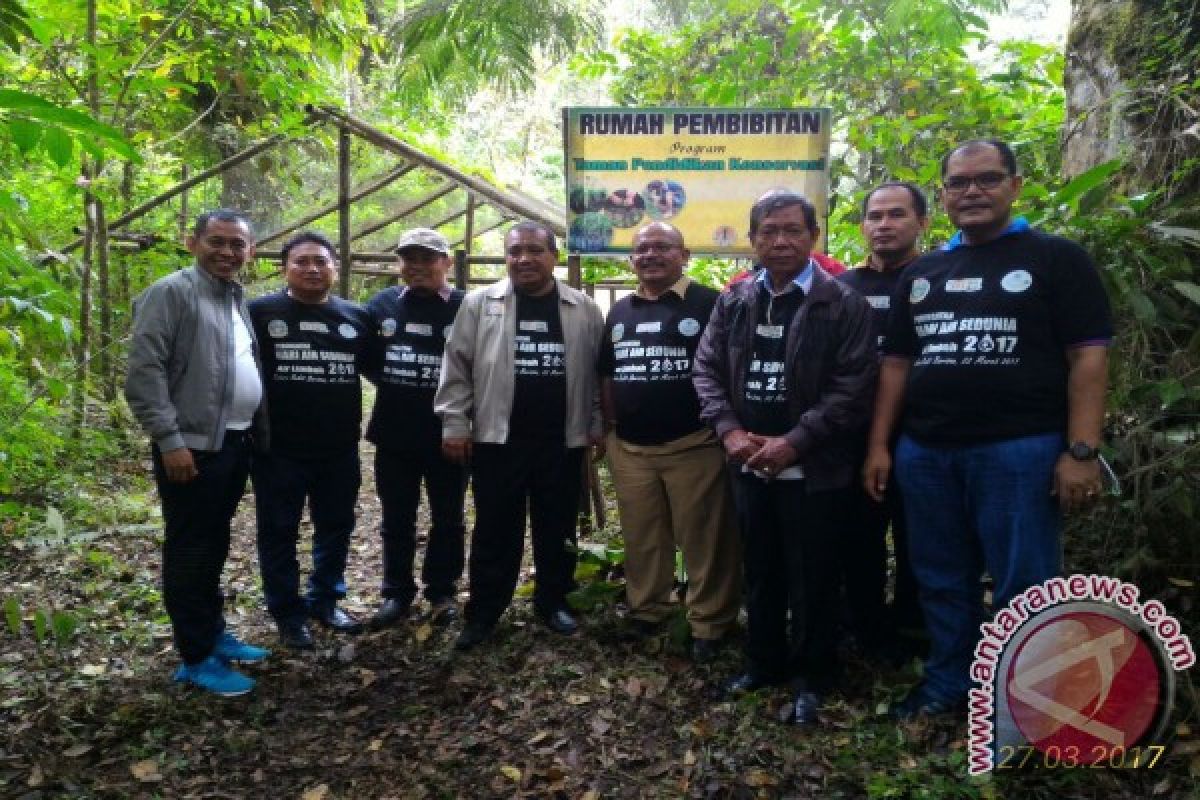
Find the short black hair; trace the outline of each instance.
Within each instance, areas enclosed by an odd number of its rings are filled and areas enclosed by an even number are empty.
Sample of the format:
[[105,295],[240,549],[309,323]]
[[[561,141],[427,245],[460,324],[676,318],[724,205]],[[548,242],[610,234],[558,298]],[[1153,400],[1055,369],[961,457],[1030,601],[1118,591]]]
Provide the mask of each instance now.
[[945,178],[949,160],[952,156],[963,151],[976,149],[982,147],[989,147],[995,149],[999,154],[1009,174],[1015,176],[1019,174],[1019,168],[1015,154],[1010,145],[999,139],[993,138],[989,139],[973,139],[960,144],[945,154],[941,160],[940,175]]
[[253,240],[255,234],[253,225],[246,213],[239,210],[226,208],[219,208],[201,213],[195,219],[192,234],[199,237],[205,233],[210,221],[235,222],[244,224]]
[[317,231],[303,231],[292,236],[282,245],[280,259],[281,265],[286,266],[290,252],[296,246],[306,243],[314,243],[324,247],[335,262],[338,258],[337,248],[327,236]]
[[558,251],[556,234],[547,224],[533,220],[523,220],[512,226],[505,235],[506,240],[509,235],[515,232],[540,233],[544,236],[549,250],[557,255]]
[[760,224],[765,217],[781,209],[794,206],[801,206],[806,226],[810,232],[815,234],[818,229],[815,206],[801,194],[788,190],[778,190],[769,192],[758,199],[752,207],[750,215],[749,232],[750,236],[754,236]]
[[892,188],[901,188],[907,190],[911,196],[913,209],[918,217],[923,218],[928,217],[928,200],[923,191],[913,183],[906,181],[891,181],[882,183],[868,191],[862,202],[861,212],[864,219],[867,212],[867,208],[870,200],[875,193],[881,190]]

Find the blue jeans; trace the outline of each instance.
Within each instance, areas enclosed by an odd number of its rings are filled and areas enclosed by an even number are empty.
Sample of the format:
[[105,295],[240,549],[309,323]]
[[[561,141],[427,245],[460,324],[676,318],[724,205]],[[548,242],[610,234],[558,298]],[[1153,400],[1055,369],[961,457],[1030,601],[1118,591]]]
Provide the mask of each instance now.
[[[347,592],[344,577],[350,537],[355,525],[355,505],[361,480],[358,453],[356,449],[325,458],[301,459],[274,454],[255,455],[252,472],[257,514],[257,544],[265,597],[269,612],[278,621],[306,616],[309,608],[333,606]],[[299,568],[297,553],[298,531],[307,498],[313,527],[313,568],[308,581],[307,602],[299,597]]]
[[985,568],[994,581],[993,608],[999,610],[1021,591],[1058,574],[1061,569],[1061,522],[1056,498],[1050,494],[1055,463],[1064,450],[1064,436],[1054,433],[968,446],[925,446],[903,435],[895,452],[895,476],[901,488],[909,530],[909,551],[932,648],[925,666],[926,691],[948,701],[964,697],[970,686],[969,667],[984,617],[981,576]]

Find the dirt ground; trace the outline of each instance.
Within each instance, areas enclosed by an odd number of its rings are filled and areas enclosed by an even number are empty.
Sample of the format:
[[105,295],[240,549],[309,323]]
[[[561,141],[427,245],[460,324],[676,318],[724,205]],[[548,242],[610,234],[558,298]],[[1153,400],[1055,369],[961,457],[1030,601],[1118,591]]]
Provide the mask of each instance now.
[[[529,608],[527,579],[493,640],[464,655],[449,647],[460,626],[434,627],[417,611],[409,625],[347,637],[318,632],[318,650],[301,655],[277,649],[267,663],[247,669],[260,683],[246,698],[220,699],[170,683],[176,660],[158,590],[160,532],[153,489],[136,477],[146,466],[135,462],[115,466],[110,487],[141,522],[117,519],[96,529],[33,537],[12,532],[0,539],[0,567],[7,624],[0,642],[0,797],[332,798],[621,797],[914,797],[1179,798],[1196,796],[1196,742],[1187,721],[1180,721],[1173,751],[1155,771],[1060,770],[1041,775],[966,778],[962,723],[895,725],[878,712],[917,678],[915,663],[899,670],[878,670],[848,652],[847,685],[827,704],[820,731],[802,732],[779,721],[788,708],[786,691],[766,691],[731,702],[720,698],[716,686],[740,664],[736,641],[713,664],[697,665],[688,660],[682,621],[649,638],[631,638],[613,601],[582,615],[582,632],[571,638],[554,635],[536,622]],[[249,492],[236,519],[234,545],[225,573],[228,622],[245,640],[274,648],[276,632],[262,605],[253,544],[253,500]],[[376,605],[379,575],[378,506],[370,482],[370,450],[365,448],[359,524],[351,549],[346,608],[367,617]],[[589,540],[600,542],[617,537],[615,522]],[[589,582],[616,578],[602,566]]]

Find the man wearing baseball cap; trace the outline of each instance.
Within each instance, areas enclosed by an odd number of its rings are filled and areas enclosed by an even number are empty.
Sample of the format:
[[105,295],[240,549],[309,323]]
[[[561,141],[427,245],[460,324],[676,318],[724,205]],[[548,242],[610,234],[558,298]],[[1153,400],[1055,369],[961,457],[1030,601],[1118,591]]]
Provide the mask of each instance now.
[[467,477],[464,466],[446,461],[441,454],[441,423],[433,412],[433,397],[439,381],[444,344],[465,293],[447,285],[450,247],[444,235],[426,227],[405,231],[396,248],[404,286],[389,287],[375,295],[366,306],[376,326],[383,353],[374,407],[366,436],[376,446],[375,465],[376,487],[382,506],[383,577],[381,590],[384,600],[371,622],[377,627],[386,627],[406,618],[418,591],[413,575],[416,544],[416,517],[423,480],[432,518],[422,569],[422,580],[433,623],[445,624],[458,615],[455,595],[464,564],[464,533],[463,508]]

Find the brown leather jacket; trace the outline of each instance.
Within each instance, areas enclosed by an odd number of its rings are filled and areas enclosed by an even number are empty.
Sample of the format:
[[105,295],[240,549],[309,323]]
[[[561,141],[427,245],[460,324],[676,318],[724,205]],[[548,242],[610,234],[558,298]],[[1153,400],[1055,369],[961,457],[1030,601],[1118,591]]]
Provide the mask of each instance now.
[[[815,267],[812,285],[786,335],[786,373],[788,377],[788,407],[793,426],[785,435],[798,454],[808,492],[843,488],[855,480],[855,440],[870,416],[878,370],[875,347],[870,328],[870,306],[862,296]],[[733,285],[719,297],[694,359],[693,382],[701,403],[701,416],[721,437],[742,425],[746,373],[754,339],[762,291],[757,281],[749,280]]]

